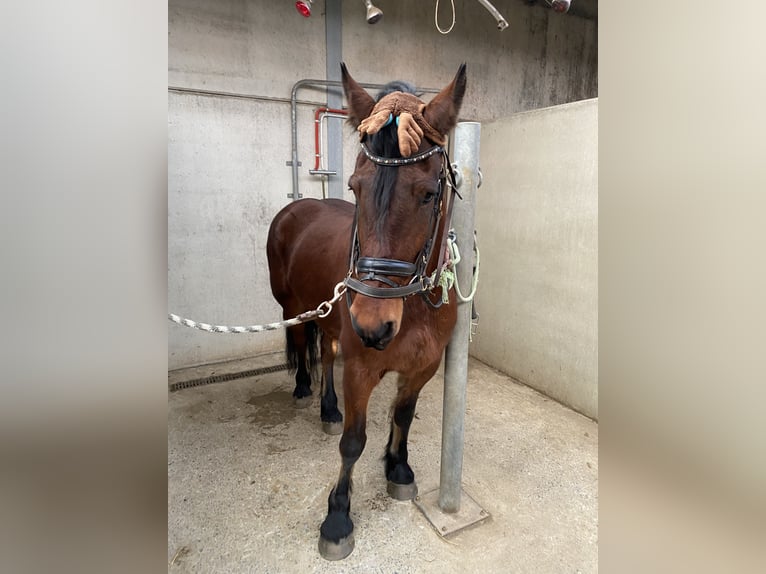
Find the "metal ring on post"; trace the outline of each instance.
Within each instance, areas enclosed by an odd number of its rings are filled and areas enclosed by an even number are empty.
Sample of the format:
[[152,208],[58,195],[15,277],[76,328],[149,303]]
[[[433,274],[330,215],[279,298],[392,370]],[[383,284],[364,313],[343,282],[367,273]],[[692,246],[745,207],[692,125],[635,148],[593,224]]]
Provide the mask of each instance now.
[[455,178],[455,184],[456,188],[460,188],[463,180],[462,173],[457,163],[451,163]]

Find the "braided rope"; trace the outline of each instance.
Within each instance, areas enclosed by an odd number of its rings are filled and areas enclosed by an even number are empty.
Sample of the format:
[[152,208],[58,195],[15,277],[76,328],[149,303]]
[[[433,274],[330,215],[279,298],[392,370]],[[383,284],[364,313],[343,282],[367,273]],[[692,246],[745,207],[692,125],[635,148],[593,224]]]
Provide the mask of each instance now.
[[[480,267],[480,253],[475,233],[474,231],[474,249],[476,256],[472,279],[471,290],[468,296],[463,296],[456,274],[454,278],[454,285],[459,302],[469,302],[474,299],[478,286]],[[462,259],[456,241],[449,241],[449,243],[453,260],[453,265],[455,269]]]
[[188,319],[172,313],[168,313],[168,319],[173,322],[184,326],[212,333],[257,333],[279,329],[298,325],[317,318],[325,318],[332,312],[333,306],[342,296],[345,292],[346,288],[343,282],[339,282],[334,289],[333,298],[327,301],[323,301],[317,308],[300,314],[293,318],[271,323],[261,325],[241,326],[231,326],[213,325]]
[[[462,294],[456,272],[458,264],[462,261],[456,240],[450,235],[448,238],[448,247],[450,254],[450,259],[445,269],[443,269],[438,283],[442,288],[442,300],[444,304],[449,304],[449,296],[448,291],[454,286],[456,294],[457,300],[462,303],[471,302],[474,298],[477,290],[480,270],[480,253],[477,241],[474,234],[474,249],[476,256],[471,285],[471,290],[468,296]],[[435,280],[436,270],[430,277],[432,283]]]

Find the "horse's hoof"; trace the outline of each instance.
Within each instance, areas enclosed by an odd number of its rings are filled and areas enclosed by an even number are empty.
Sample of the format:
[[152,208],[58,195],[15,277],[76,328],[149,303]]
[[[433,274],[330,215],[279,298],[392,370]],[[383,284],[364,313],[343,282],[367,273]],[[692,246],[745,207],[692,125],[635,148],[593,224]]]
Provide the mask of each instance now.
[[343,430],[343,422],[328,422],[322,421],[322,427],[324,432],[329,435],[337,435],[342,434]]
[[327,560],[334,561],[343,559],[350,555],[354,548],[355,542],[353,532],[335,543],[320,536],[318,546],[319,552],[322,557]]
[[390,497],[401,501],[412,500],[416,497],[418,490],[416,482],[414,481],[408,484],[399,484],[388,480],[387,487],[387,492]]
[[304,397],[294,397],[293,400],[295,408],[299,409],[303,409],[311,406],[313,402],[313,395],[309,395]]

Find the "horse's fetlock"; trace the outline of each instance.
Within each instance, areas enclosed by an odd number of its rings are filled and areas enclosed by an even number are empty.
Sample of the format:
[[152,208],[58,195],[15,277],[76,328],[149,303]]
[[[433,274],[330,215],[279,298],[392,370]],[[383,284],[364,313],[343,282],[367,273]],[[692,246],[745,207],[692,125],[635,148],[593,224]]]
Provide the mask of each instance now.
[[414,473],[406,460],[401,459],[386,452],[385,459],[385,471],[387,480],[399,484],[409,484],[414,482]]
[[333,408],[326,408],[322,406],[320,415],[322,422],[343,422],[343,416],[337,407]]
[[322,537],[329,541],[338,542],[352,533],[354,528],[353,523],[349,516],[348,512],[330,512],[325,519],[320,527],[320,532]]

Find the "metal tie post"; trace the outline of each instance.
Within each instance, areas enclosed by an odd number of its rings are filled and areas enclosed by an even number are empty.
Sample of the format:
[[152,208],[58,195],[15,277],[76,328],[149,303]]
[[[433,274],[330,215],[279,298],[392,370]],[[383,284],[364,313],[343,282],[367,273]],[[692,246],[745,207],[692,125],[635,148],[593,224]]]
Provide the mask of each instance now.
[[[439,489],[419,496],[415,502],[441,536],[446,536],[486,518],[490,515],[464,492],[461,485],[462,473],[466,392],[468,365],[468,349],[471,326],[471,304],[450,301],[457,306],[457,322],[445,354],[445,363],[440,484]],[[461,176],[460,192],[463,198],[454,209],[452,223],[457,235],[462,259],[457,269],[457,279],[461,285],[471,285],[475,255],[473,250],[474,220],[477,187],[479,182],[479,160],[481,125],[476,122],[459,122],[454,131],[453,157]]]

